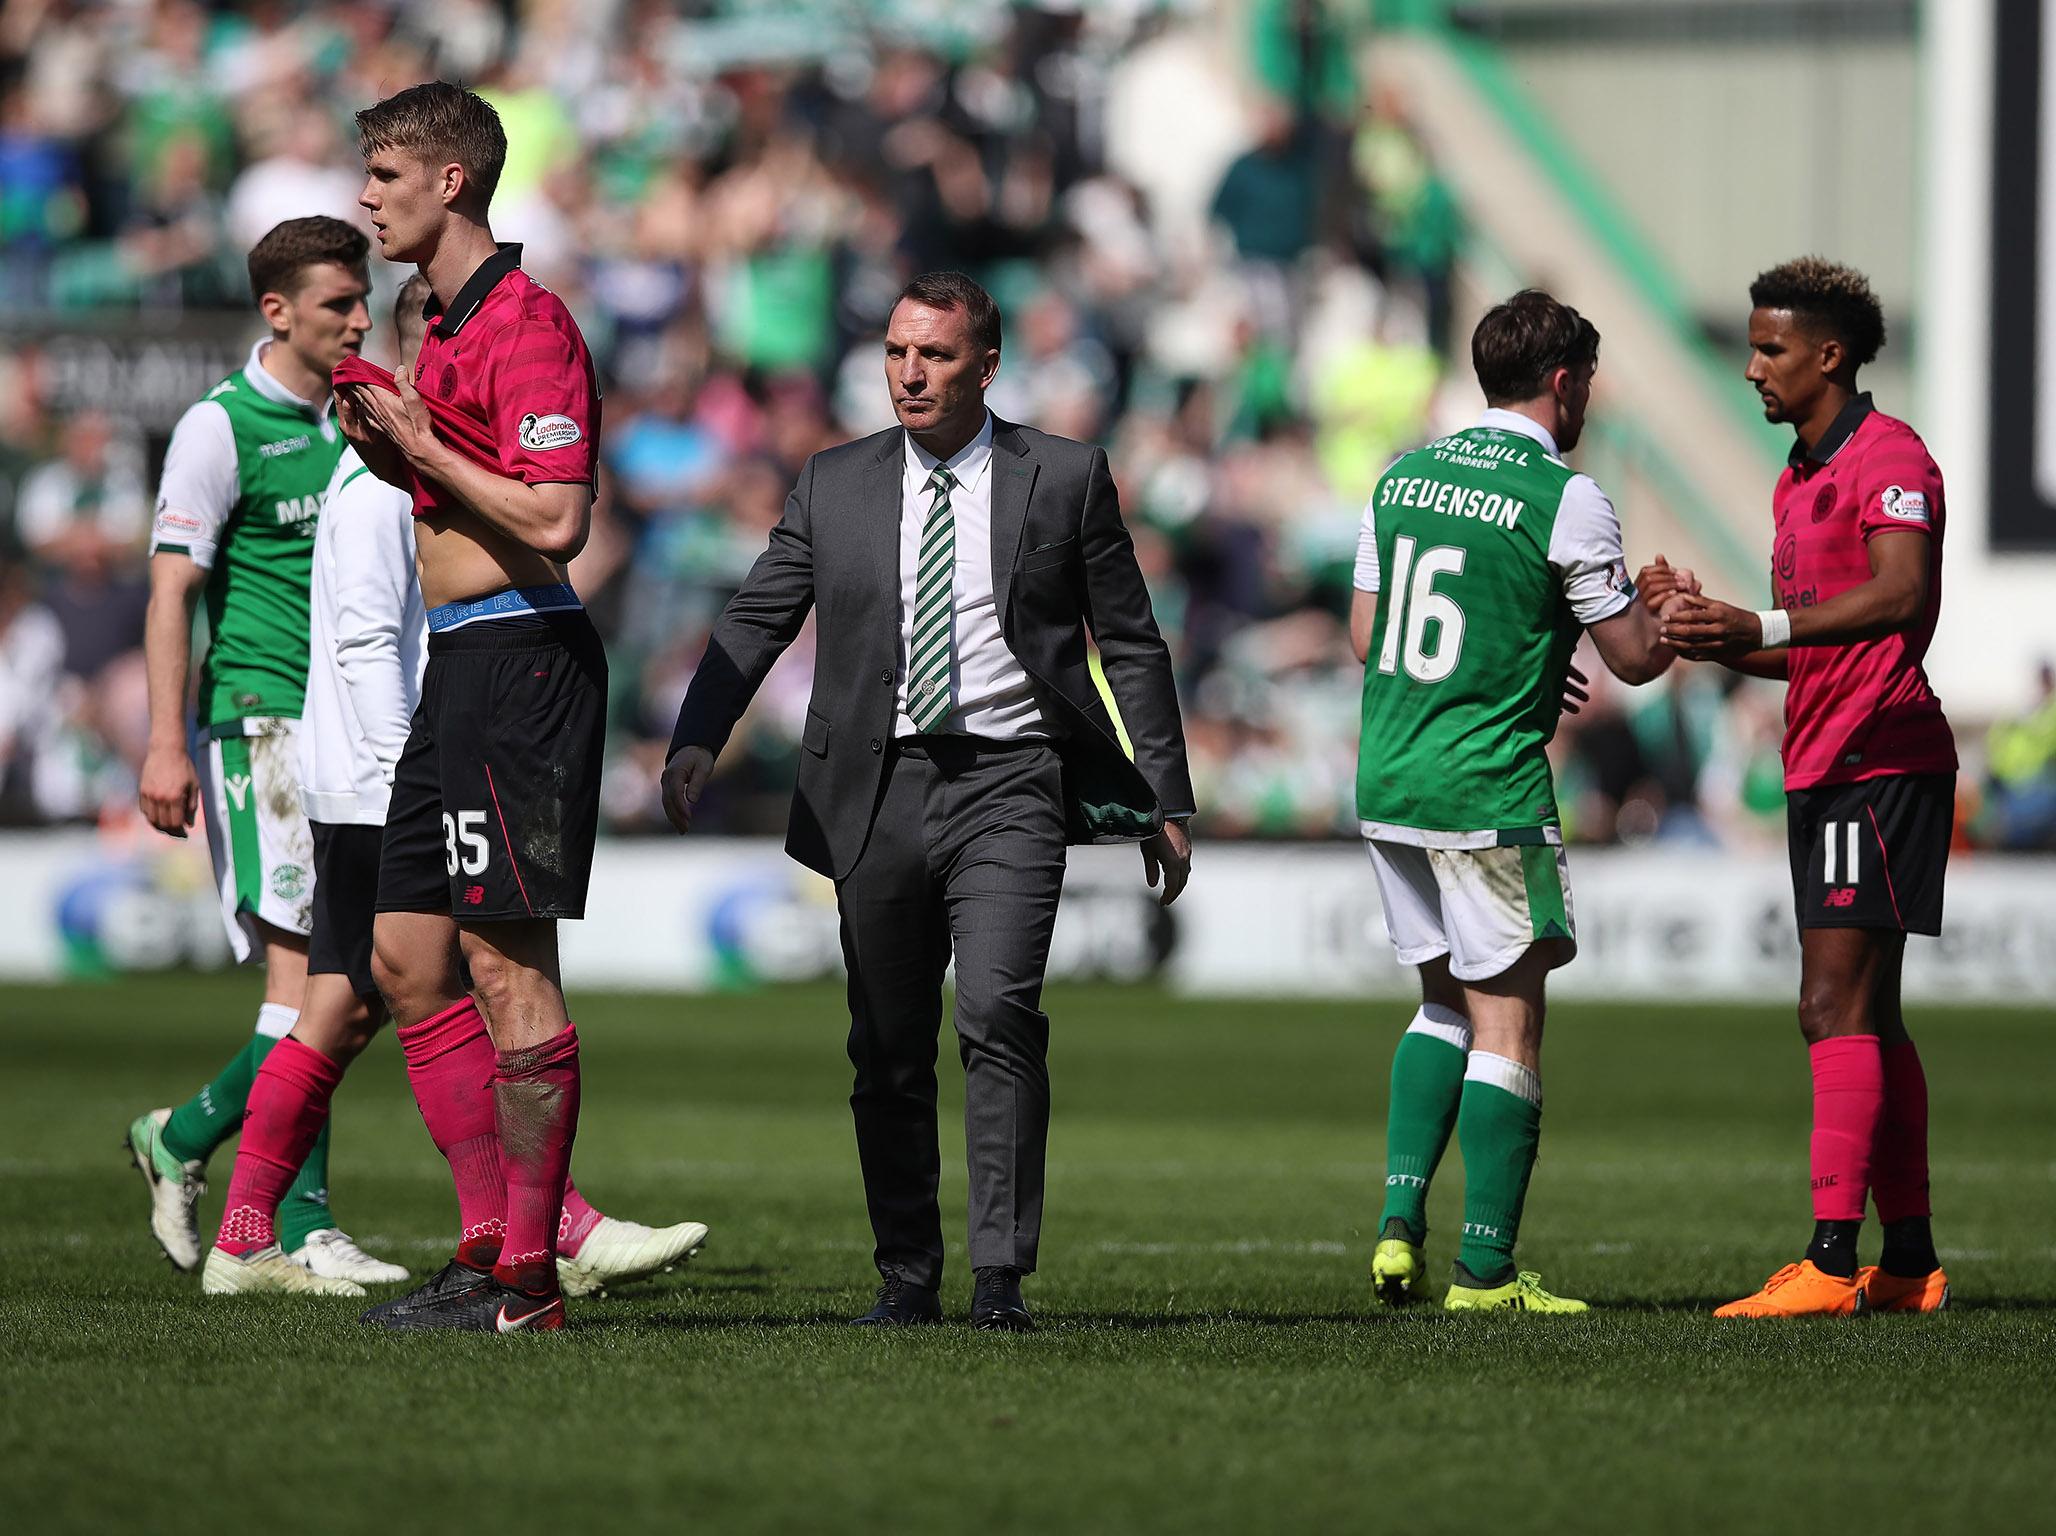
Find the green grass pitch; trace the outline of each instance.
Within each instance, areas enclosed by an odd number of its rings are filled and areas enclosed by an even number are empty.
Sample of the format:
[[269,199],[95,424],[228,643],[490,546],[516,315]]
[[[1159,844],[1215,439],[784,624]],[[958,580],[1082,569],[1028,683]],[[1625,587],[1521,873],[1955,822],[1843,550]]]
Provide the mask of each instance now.
[[[887,1336],[844,1328],[874,1284],[847,1108],[839,994],[825,988],[710,999],[578,998],[586,1074],[578,1179],[603,1209],[653,1221],[705,1219],[714,1238],[690,1270],[575,1309],[557,1338],[385,1337],[359,1327],[349,1302],[207,1299],[159,1258],[117,1141],[129,1116],[192,1090],[239,1041],[256,999],[249,975],[0,992],[0,1502],[12,1530],[470,1529],[482,1517],[502,1529],[1329,1531],[1937,1530],[2040,1522],[2056,1428],[2056,1041],[2047,1012],[1915,1010],[1932,1087],[1937,1230],[1959,1300],[1950,1315],[1777,1325],[1715,1324],[1703,1314],[1793,1255],[1807,1230],[1805,1060],[1787,1009],[1561,1006],[1550,1023],[1545,1132],[1523,1240],[1523,1263],[1604,1309],[1586,1320],[1376,1313],[1364,1277],[1380,1197],[1384,1079],[1402,1004],[1187,1003],[1150,990],[1053,989],[1055,1112],[1042,1272],[1027,1287],[1044,1331],[1015,1339],[968,1332],[955,1064],[944,1051],[948,1328]],[[395,1044],[381,1038],[340,1091],[333,1170],[338,1216],[369,1247],[423,1270],[445,1255],[455,1204],[405,1089]],[[1454,1148],[1436,1192],[1432,1261],[1450,1255],[1461,1173]],[[204,1216],[218,1216],[225,1153]]]

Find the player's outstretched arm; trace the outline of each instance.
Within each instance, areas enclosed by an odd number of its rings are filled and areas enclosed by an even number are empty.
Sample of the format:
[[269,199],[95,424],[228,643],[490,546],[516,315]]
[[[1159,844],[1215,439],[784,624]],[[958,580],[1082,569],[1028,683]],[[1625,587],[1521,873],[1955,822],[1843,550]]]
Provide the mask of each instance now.
[[[1783,610],[1789,629],[1788,645],[1844,645],[1904,631],[1918,623],[1926,608],[1929,590],[1929,535],[1924,531],[1909,529],[1877,533],[1866,545],[1872,578],[1815,606]],[[1764,649],[1764,615],[1703,597],[1682,597],[1661,622],[1665,644],[1690,659],[1730,662],[1778,654]]]
[[190,669],[193,614],[208,571],[184,551],[162,551],[152,556],[144,641],[149,721],[148,744],[139,779],[138,805],[147,822],[173,837],[185,838],[198,808],[198,781],[187,738],[186,701]]
[[1791,611],[1792,645],[1825,645],[1844,644],[1907,631],[1920,623],[1927,606],[1930,582],[1930,535],[1924,530],[1908,529],[1875,533],[1866,545],[1872,579],[1815,606]]
[[1604,663],[1616,678],[1630,685],[1640,685],[1661,676],[1676,658],[1676,653],[1664,644],[1657,620],[1641,602],[1631,602],[1617,613],[1590,625],[1588,631]]

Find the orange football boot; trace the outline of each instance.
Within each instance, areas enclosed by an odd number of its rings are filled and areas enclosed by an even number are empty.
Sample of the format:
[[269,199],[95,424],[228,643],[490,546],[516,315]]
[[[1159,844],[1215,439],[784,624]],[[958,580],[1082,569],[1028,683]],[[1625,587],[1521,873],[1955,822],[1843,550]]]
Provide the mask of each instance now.
[[1950,1296],[1950,1284],[1944,1271],[1939,1267],[1924,1277],[1912,1278],[1893,1275],[1876,1266],[1865,1266],[1858,1271],[1855,1283],[1865,1291],[1866,1310],[1873,1312],[1927,1313],[1946,1309]]
[[1780,1318],[1811,1316],[1854,1316],[1866,1311],[1867,1297],[1859,1278],[1846,1279],[1823,1272],[1808,1259],[1785,1266],[1770,1277],[1759,1292],[1715,1309],[1713,1317]]

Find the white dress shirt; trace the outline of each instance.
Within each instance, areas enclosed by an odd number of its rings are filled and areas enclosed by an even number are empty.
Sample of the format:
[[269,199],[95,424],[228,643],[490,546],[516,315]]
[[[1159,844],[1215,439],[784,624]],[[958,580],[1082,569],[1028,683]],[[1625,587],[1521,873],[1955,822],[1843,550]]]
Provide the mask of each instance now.
[[[1027,674],[1006,643],[1000,627],[992,562],[993,419],[988,411],[979,433],[946,464],[957,481],[950,494],[955,540],[953,587],[952,708],[942,728],[946,732],[1002,739],[1049,735]],[[919,733],[907,709],[908,673],[924,525],[936,497],[928,479],[939,462],[907,435],[905,441],[899,563],[901,602],[895,733],[899,738]]]
[[391,782],[419,700],[426,652],[426,617],[416,571],[412,497],[371,475],[354,447],[345,450],[323,499],[313,554],[310,590],[310,658],[299,746],[302,806],[310,820],[333,824],[382,825],[387,816]]

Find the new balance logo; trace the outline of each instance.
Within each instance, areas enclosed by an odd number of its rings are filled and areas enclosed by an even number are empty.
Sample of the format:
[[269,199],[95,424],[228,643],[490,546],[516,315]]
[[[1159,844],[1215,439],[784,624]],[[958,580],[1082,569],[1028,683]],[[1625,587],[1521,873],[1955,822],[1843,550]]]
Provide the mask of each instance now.
[[1826,891],[1824,899],[1824,906],[1838,909],[1852,907],[1855,902],[1857,894],[1855,887],[1842,887]]
[[250,774],[234,774],[224,777],[224,787],[236,811],[243,811],[246,807],[247,795],[252,782]]
[[462,895],[464,904],[472,906],[482,905],[485,894],[482,885],[474,884],[467,887]]

